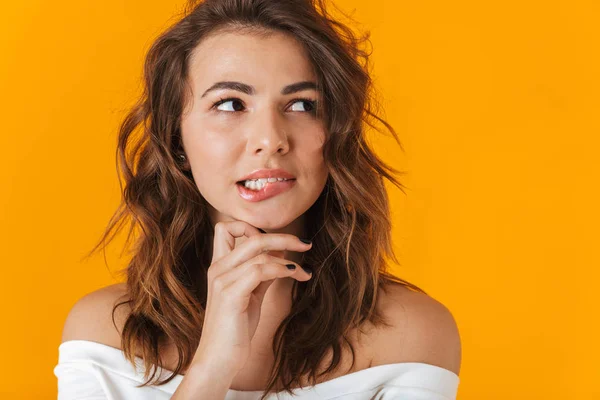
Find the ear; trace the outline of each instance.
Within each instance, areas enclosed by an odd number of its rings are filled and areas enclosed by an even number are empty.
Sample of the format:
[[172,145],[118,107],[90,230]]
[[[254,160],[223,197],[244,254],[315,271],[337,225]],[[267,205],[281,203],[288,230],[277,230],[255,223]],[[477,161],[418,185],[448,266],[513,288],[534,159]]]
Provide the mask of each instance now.
[[180,168],[184,170],[190,170],[190,166],[189,161],[186,155],[182,152],[178,152],[175,156],[176,161]]

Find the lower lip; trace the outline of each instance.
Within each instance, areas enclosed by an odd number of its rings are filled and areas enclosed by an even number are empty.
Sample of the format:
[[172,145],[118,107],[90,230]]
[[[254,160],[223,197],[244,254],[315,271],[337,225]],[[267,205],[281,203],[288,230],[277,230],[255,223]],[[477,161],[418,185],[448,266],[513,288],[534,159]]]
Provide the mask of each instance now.
[[259,190],[252,190],[247,188],[242,184],[236,184],[238,192],[243,199],[253,202],[258,202],[270,198],[287,191],[296,183],[296,179],[291,179],[291,180],[272,182],[267,182],[263,188]]

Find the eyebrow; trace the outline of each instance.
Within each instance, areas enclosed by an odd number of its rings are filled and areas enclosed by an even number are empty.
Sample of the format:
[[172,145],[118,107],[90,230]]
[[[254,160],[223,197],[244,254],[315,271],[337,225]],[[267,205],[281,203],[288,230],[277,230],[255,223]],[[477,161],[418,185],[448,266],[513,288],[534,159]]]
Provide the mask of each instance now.
[[[253,86],[245,84],[240,82],[232,81],[221,81],[214,84],[203,93],[202,98],[206,96],[210,91],[221,89],[229,89],[239,91],[249,95],[255,94],[255,89]],[[285,86],[281,91],[281,95],[285,95],[301,91],[303,90],[312,89],[316,90],[316,83],[312,81],[302,81],[296,83]]]

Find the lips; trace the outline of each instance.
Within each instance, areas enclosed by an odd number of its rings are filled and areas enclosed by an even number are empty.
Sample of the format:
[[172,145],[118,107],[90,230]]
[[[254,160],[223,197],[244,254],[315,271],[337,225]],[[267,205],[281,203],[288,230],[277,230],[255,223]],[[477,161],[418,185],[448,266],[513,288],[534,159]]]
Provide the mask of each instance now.
[[[281,182],[291,181],[295,181],[297,179],[287,179],[284,181],[280,181],[278,180],[274,182],[268,182],[269,184]],[[236,186],[237,185],[245,186],[246,182],[246,180],[244,180],[236,182]],[[255,179],[259,179],[261,178],[257,178]]]
[[262,169],[256,170],[249,174],[239,179],[237,183],[243,182],[247,180],[253,179],[268,178],[278,178],[295,179],[295,176],[286,170],[284,169],[278,168],[276,169]]
[[265,186],[258,190],[253,190],[245,187],[243,183],[238,183],[237,186],[239,195],[244,199],[250,202],[259,202],[271,198],[288,191],[288,190],[292,189],[295,184],[296,180],[291,178],[290,180],[267,183]]

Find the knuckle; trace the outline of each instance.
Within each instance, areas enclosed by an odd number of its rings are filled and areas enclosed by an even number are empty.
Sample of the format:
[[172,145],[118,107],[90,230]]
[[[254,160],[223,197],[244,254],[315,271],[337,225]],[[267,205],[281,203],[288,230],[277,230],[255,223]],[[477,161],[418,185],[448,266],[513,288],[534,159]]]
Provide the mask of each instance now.
[[214,263],[208,268],[207,273],[207,278],[209,281],[213,279],[214,278],[215,270],[218,268],[216,263]]
[[250,278],[260,278],[260,277],[262,274],[262,265],[260,264],[252,264],[249,269],[248,274]]
[[272,256],[266,253],[261,253],[260,255],[255,258],[257,258],[257,262],[264,264],[273,262],[272,261]]
[[220,232],[223,228],[224,230],[224,222],[222,221],[218,221],[214,226],[214,230],[215,232],[219,231]]
[[213,289],[217,290],[218,291],[223,291],[225,287],[225,282],[222,276],[217,276],[219,277],[214,278],[212,282]]
[[254,235],[256,236],[252,236],[248,239],[252,244],[252,245],[260,248],[261,252],[262,252],[266,251],[265,246],[266,248],[265,237],[262,235]]

